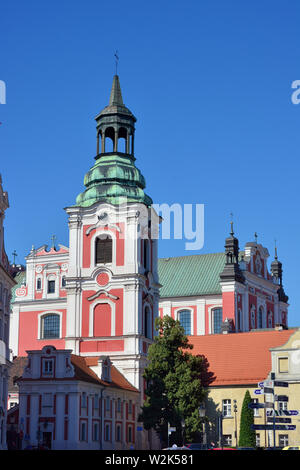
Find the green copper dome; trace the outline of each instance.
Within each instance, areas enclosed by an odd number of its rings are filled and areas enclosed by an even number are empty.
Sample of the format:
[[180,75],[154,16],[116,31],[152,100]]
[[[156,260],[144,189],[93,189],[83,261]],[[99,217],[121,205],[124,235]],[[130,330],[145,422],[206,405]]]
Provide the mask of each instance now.
[[144,193],[145,184],[145,180],[139,169],[134,165],[133,159],[125,154],[105,154],[98,160],[85,176],[84,183],[86,187],[85,191],[77,196],[76,201],[76,205],[85,207],[90,206],[97,202],[107,202],[116,205],[125,202],[136,202],[143,203],[149,207],[152,203],[151,198]]
[[[124,105],[119,81],[119,77],[115,75],[113,81],[109,104],[96,116],[97,142],[97,152],[95,165],[89,170],[84,179],[84,183],[86,190],[77,196],[76,201],[77,206],[87,207],[100,202],[106,202],[116,205],[126,202],[135,202],[142,203],[148,206],[152,204],[151,198],[144,193],[145,184],[145,180],[139,169],[135,167],[134,148],[134,135],[136,119],[129,109]],[[106,140],[111,139],[113,146],[113,151],[106,152]],[[121,153],[118,148],[120,139],[125,139],[125,148]],[[101,138],[101,152],[99,144]]]

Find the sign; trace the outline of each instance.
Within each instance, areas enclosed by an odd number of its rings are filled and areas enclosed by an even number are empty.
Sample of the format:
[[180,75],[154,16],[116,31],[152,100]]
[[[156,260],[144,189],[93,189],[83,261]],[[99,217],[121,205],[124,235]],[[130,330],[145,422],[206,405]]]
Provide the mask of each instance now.
[[252,424],[251,427],[252,430],[271,430],[273,429],[273,425],[254,424]]
[[283,387],[288,387],[289,385],[289,383],[287,382],[278,381],[274,381],[274,386]]
[[280,411],[274,410],[270,410],[265,414],[268,416],[273,416],[275,413],[275,416],[286,416],[297,415],[300,413],[296,410],[278,410]]
[[265,402],[265,408],[274,408],[274,403],[270,402]]
[[137,426],[137,431],[143,431],[143,427],[141,426]]
[[296,425],[275,425],[275,429],[278,430],[294,430],[296,429]]
[[250,403],[249,402],[248,407],[251,409],[265,408],[265,403]]
[[264,393],[263,389],[255,389],[254,392],[254,394],[259,395]]
[[273,417],[271,416],[267,418],[268,423],[269,422],[282,423],[291,423],[292,421],[292,419],[291,418],[281,417]]
[[274,381],[272,380],[265,380],[263,383],[263,387],[274,388]]
[[264,402],[266,403],[252,403],[248,404],[248,406],[250,409],[265,408],[272,408],[274,407],[274,403],[268,402]]
[[278,425],[278,424],[274,426],[273,424],[268,424],[264,425],[251,425],[251,429],[254,430],[293,430],[297,429],[295,425]]
[[276,398],[277,401],[286,402],[290,401],[289,400],[289,398],[287,396],[283,395],[277,395]]
[[263,393],[266,394],[274,394],[274,390],[273,388],[265,387],[264,386]]
[[287,416],[291,415],[295,416],[299,414],[299,411],[295,410],[280,410],[279,413],[281,415],[289,415]]

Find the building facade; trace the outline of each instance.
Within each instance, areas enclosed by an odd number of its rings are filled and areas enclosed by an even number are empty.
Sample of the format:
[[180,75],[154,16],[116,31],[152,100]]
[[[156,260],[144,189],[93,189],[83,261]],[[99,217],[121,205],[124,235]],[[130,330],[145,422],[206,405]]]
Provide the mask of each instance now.
[[[258,403],[265,407],[253,408],[255,425],[263,426],[273,424],[273,409],[279,418],[291,419],[288,424],[296,427],[291,430],[287,428],[275,431],[275,444],[273,430],[256,429],[256,443],[258,447],[283,447],[289,445],[299,445],[300,439],[299,417],[300,411],[300,329],[283,329],[253,331],[246,333],[226,334],[201,336],[192,339],[194,345],[193,354],[202,354],[206,357],[209,364],[209,371],[214,375],[209,387],[208,397],[205,403],[205,409],[208,420],[205,429],[204,440],[209,444],[214,443],[215,446],[238,446],[239,438],[242,406],[246,392],[249,391],[253,403]],[[257,394],[257,390],[261,389],[262,382],[267,381],[272,389],[272,378],[274,383],[274,393]],[[295,414],[288,415],[279,413],[290,410]],[[282,381],[289,385],[283,387]]]
[[28,446],[59,450],[122,450],[137,446],[137,411],[139,407],[139,393],[112,364],[108,356],[92,357],[87,358],[71,354],[71,350],[65,349],[59,350],[52,346],[45,346],[40,350],[28,351],[28,360],[22,375],[18,380],[19,390],[19,430],[21,434],[22,449]]
[[[68,351],[87,362],[103,356],[109,357],[113,365],[139,393],[139,406],[143,404],[144,388],[143,372],[147,362],[147,351],[155,336],[154,321],[159,316],[169,315],[181,322],[192,343],[200,337],[224,336],[218,333],[229,333],[231,337],[255,330],[273,329],[279,324],[284,330],[288,325],[288,299],[282,285],[282,264],[278,261],[277,252],[269,270],[268,265],[269,251],[255,240],[246,244],[244,250],[240,252],[238,239],[234,236],[233,227],[225,242],[225,251],[218,253],[171,258],[158,259],[158,235],[160,218],[153,208],[151,199],[145,192],[145,179],[135,164],[134,138],[136,118],[124,104],[118,76],[114,75],[109,103],[96,117],[96,161],[84,177],[85,188],[77,197],[74,205],[65,208],[69,227],[69,246],[52,244],[50,248],[46,245],[37,249],[33,248],[26,258],[26,270],[17,274],[18,285],[13,289],[10,340],[10,346],[15,356],[21,357],[43,351],[50,345],[58,351]],[[23,398],[20,403],[20,420],[29,417],[24,410],[25,402]],[[141,432],[140,448],[147,448],[148,436]],[[37,430],[29,424],[29,435],[33,436]],[[24,391],[26,382],[26,377],[20,381]]]
[[10,362],[9,339],[10,317],[10,308],[11,290],[15,283],[11,275],[9,262],[5,251],[4,240],[4,228],[3,224],[5,215],[5,211],[9,208],[8,196],[2,187],[2,179],[0,174],[0,450],[6,448],[6,435],[7,405],[8,382]]
[[186,334],[193,336],[221,333],[223,330],[233,332],[245,332],[258,329],[273,329],[277,325],[288,326],[288,298],[284,291],[282,281],[282,265],[277,256],[277,251],[269,269],[267,264],[269,256],[268,250],[256,241],[246,243],[244,250],[240,251],[238,239],[234,235],[232,226],[230,235],[225,241],[225,252],[170,258],[159,259],[159,281],[161,285],[159,306],[160,316],[168,315],[181,321],[185,328]]

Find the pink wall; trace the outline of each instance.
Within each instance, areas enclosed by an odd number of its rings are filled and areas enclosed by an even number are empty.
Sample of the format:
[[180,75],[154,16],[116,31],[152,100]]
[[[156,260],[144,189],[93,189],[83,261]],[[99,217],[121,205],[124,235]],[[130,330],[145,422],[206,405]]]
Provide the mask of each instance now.
[[[19,339],[18,356],[25,356],[27,355],[26,351],[33,349],[41,349],[46,345],[50,344],[54,346],[59,349],[65,347],[65,339],[38,339],[38,321],[39,315],[43,313],[43,311],[33,311],[29,312],[20,312],[19,317]],[[62,312],[62,337],[64,338],[66,334],[66,312],[65,308],[60,310],[56,310]]]

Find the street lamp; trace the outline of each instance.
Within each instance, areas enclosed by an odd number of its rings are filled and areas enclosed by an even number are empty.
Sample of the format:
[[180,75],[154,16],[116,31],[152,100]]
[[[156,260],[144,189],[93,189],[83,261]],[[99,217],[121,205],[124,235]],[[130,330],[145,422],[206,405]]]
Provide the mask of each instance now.
[[182,436],[182,446],[184,446],[185,438],[185,423],[184,418],[181,422]]
[[235,418],[235,439],[236,447],[238,446],[237,439],[237,402],[234,398],[233,403],[233,407]]
[[[204,419],[206,411],[205,409],[205,405],[202,403],[199,407],[199,417]],[[205,425],[204,420],[201,421],[202,429],[202,443],[205,444],[206,444],[206,440]]]

